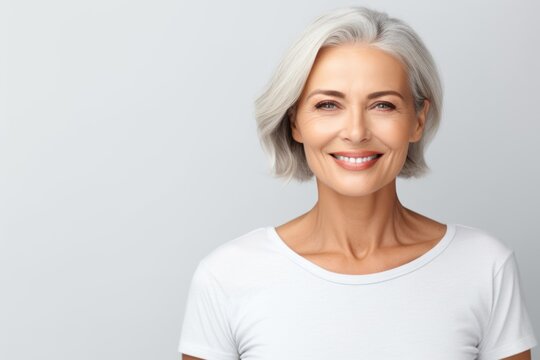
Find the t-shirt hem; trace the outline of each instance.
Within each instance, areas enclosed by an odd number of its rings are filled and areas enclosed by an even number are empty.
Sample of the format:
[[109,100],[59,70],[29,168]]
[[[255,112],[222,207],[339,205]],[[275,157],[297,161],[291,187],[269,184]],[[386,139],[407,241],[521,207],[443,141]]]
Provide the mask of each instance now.
[[181,353],[201,358],[207,360],[239,360],[239,355],[235,354],[223,352],[210,349],[204,346],[186,342],[183,342],[179,344],[178,352]]
[[488,352],[479,354],[478,360],[499,360],[503,358],[511,356],[525,351],[530,349],[538,345],[535,335],[531,334],[510,343],[505,344],[494,349]]

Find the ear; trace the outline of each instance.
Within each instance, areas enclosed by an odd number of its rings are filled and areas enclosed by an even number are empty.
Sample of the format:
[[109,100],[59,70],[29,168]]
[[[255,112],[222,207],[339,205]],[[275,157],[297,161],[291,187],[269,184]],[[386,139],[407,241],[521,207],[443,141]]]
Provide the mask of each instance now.
[[420,140],[422,136],[423,132],[425,128],[425,123],[428,111],[430,106],[430,102],[428,99],[424,99],[424,103],[423,107],[419,112],[417,116],[416,128],[415,129],[409,140],[411,142],[416,142]]
[[303,142],[301,133],[298,128],[297,126],[296,115],[295,107],[293,107],[288,110],[288,115],[293,139],[299,143]]
[[297,129],[295,121],[291,123],[291,127],[292,135],[293,139],[299,143],[302,143],[302,137],[300,131]]

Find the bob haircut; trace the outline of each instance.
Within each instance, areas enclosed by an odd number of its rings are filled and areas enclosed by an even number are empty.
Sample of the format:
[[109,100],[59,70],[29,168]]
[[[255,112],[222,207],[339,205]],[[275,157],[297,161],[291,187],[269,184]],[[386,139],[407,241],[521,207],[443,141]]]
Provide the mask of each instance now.
[[300,37],[288,50],[278,66],[265,90],[255,101],[255,112],[258,136],[264,150],[269,156],[274,177],[286,178],[288,183],[293,178],[300,182],[310,180],[314,175],[307,163],[303,144],[295,141],[292,136],[291,123],[295,121],[294,117],[297,102],[302,92],[319,50],[323,47],[353,42],[371,45],[392,55],[402,62],[407,70],[409,84],[414,100],[417,114],[422,108],[425,99],[431,100],[422,136],[418,142],[410,143],[406,160],[398,176],[404,178],[421,177],[430,171],[424,159],[424,149],[432,140],[439,126],[442,107],[442,85],[435,62],[423,42],[414,30],[402,20],[390,17],[384,12],[377,11],[361,6],[350,6],[335,9],[326,14],[320,16],[304,30]]

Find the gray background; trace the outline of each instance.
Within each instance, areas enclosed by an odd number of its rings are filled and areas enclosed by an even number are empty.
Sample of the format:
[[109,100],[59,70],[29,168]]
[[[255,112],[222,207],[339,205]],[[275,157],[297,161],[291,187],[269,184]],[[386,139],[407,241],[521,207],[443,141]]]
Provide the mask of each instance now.
[[398,180],[398,194],[404,205],[439,221],[460,223],[489,230],[515,250],[533,325],[540,336],[540,307],[538,250],[540,122],[538,103],[540,79],[538,1],[295,1],[196,1],[54,1],[3,1],[0,6],[0,343],[0,359],[179,359],[177,348],[189,282],[197,262],[215,247],[257,227],[280,224],[310,209],[316,200],[315,183],[285,185],[269,175],[268,164],[256,137],[253,103],[285,51],[314,17],[336,6],[354,4],[371,6],[409,22],[425,41],[440,69],[445,91],[444,110],[440,131],[426,154],[433,173],[421,180]]

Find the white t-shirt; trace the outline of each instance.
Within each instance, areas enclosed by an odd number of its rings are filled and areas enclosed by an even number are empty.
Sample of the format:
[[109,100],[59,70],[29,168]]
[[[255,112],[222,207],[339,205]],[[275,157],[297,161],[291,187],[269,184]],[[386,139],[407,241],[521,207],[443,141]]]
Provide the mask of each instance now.
[[256,359],[261,360],[375,359],[454,360],[497,360],[529,349],[537,345],[521,286],[519,271],[514,251],[487,231],[460,224],[448,224],[447,231],[443,238],[428,252],[408,263],[382,272],[358,275],[335,273],[319,266],[293,251],[280,237],[272,226],[258,228],[220,245],[200,261],[193,275],[187,299],[178,352],[210,360]]

